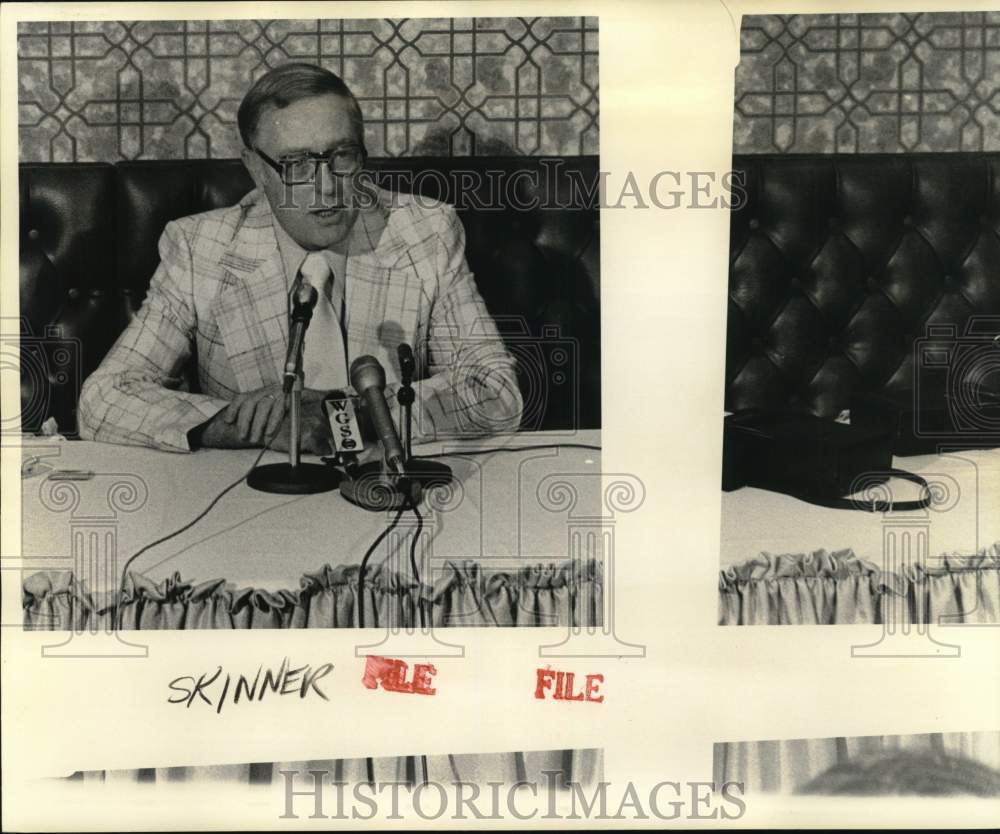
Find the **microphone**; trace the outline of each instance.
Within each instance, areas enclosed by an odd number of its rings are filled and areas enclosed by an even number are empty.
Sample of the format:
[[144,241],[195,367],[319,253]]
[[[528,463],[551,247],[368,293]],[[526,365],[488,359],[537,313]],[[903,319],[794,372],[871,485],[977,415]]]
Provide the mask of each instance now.
[[351,385],[366,404],[377,435],[383,447],[386,460],[399,476],[406,476],[404,452],[383,393],[386,383],[385,371],[377,359],[369,354],[358,357],[351,363],[349,375]]
[[290,392],[297,376],[297,372],[306,330],[311,319],[313,310],[318,300],[318,292],[312,284],[304,280],[304,275],[300,272],[300,277],[292,298],[291,325],[283,379],[283,389],[286,394]]
[[412,348],[405,342],[397,345],[397,355],[399,363],[401,375],[401,380],[404,385],[409,385],[412,381],[413,376],[415,372],[415,360]]
[[322,258],[314,259],[323,262],[319,270],[311,265],[307,256],[292,292],[288,348],[283,377],[283,391],[290,396],[290,423],[289,462],[257,465],[245,476],[248,486],[259,491],[275,494],[315,494],[337,489],[341,480],[340,472],[325,464],[300,463],[299,444],[301,428],[301,386],[296,385],[299,378],[301,357],[305,333],[318,300],[318,289],[312,284],[316,278],[325,279],[326,275],[319,274],[324,268],[328,276],[329,270]]
[[[345,475],[340,487],[341,495],[348,501],[372,512],[417,506],[426,490],[451,483],[454,477],[450,467],[437,461],[410,457],[410,423],[414,392],[409,379],[416,370],[412,348],[402,343],[396,348],[404,383],[397,391],[402,426],[397,433],[383,392],[386,385],[385,369],[374,356],[366,355],[358,357],[351,364],[349,376],[351,385],[367,408],[384,452],[384,461],[373,460],[362,464],[345,460]],[[400,442],[400,434],[406,437],[405,448]],[[391,473],[385,472],[386,462],[391,468]]]

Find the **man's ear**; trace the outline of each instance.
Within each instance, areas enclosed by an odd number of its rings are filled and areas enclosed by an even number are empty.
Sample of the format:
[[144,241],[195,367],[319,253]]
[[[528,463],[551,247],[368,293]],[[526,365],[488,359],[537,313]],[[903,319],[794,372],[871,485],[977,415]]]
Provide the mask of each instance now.
[[263,172],[261,168],[262,164],[262,160],[251,149],[244,147],[241,152],[241,158],[244,165],[247,169],[257,188],[263,190],[264,184]]

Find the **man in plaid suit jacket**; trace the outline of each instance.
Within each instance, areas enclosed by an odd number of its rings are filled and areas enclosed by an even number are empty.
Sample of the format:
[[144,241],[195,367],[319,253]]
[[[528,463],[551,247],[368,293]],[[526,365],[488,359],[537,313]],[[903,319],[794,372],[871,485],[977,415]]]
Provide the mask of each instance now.
[[[309,64],[286,64],[257,80],[238,112],[245,160],[257,187],[235,206],[169,222],[159,243],[161,262],[152,279],[146,301],[82,390],[79,408],[80,433],[84,438],[184,452],[198,445],[222,447],[258,446],[273,436],[272,449],[287,449],[288,431],[281,385],[289,332],[289,297],[302,256],[317,249],[343,270],[343,325],[347,361],[367,353],[379,359],[387,374],[386,397],[396,419],[398,382],[396,347],[403,341],[413,346],[417,363],[414,441],[516,430],[523,409],[513,363],[479,294],[464,257],[464,231],[452,206],[384,191],[360,179],[364,155],[361,113],[356,101],[339,77]],[[302,451],[329,454],[329,426],[320,406],[326,391],[304,390]],[[196,361],[198,392],[184,390],[183,368]],[[312,172],[311,182],[290,172]]]

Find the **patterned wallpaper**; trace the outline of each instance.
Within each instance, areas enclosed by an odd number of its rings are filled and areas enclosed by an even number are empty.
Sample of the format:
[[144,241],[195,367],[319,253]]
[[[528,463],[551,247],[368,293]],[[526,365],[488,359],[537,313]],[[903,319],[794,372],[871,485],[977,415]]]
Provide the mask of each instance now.
[[937,13],[845,14],[744,17],[741,34],[741,59],[735,76],[734,153],[974,151],[1000,150],[1000,12]]
[[358,97],[366,120],[366,140],[370,155],[594,154],[598,152],[598,34],[596,18],[555,18],[377,19],[373,20],[284,20],[21,23],[18,32],[20,160],[25,161],[114,161],[123,159],[232,158],[241,148],[235,120],[238,105],[250,82],[268,69],[291,59],[317,62],[342,76]]

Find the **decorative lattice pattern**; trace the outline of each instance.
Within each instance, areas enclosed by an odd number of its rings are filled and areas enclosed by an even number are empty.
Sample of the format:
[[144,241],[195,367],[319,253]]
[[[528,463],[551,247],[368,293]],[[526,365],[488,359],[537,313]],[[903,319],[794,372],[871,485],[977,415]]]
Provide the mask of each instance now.
[[741,59],[735,77],[734,153],[830,153],[1000,150],[1000,12],[971,13],[780,15],[744,17],[741,35]]
[[372,156],[521,154],[530,155],[594,154],[598,151],[598,35],[596,18],[476,18],[454,19],[32,22],[20,24],[18,33],[20,157],[22,161],[114,161],[128,159],[229,158],[240,153],[235,111],[250,82],[271,68],[289,60],[313,61],[341,75],[359,98],[366,120],[366,142]]

